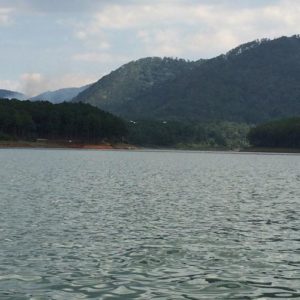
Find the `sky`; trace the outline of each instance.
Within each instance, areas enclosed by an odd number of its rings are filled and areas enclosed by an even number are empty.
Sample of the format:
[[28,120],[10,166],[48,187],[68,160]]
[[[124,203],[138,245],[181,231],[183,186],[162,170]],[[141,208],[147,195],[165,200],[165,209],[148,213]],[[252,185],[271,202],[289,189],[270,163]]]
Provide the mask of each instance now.
[[127,62],[149,56],[178,57],[190,60],[213,57],[226,52],[240,44],[262,38],[275,38],[285,35],[289,36],[300,33],[300,0],[125,0],[0,0],[0,88],[21,91],[30,97],[46,90],[53,90],[66,87],[81,86],[95,81]]

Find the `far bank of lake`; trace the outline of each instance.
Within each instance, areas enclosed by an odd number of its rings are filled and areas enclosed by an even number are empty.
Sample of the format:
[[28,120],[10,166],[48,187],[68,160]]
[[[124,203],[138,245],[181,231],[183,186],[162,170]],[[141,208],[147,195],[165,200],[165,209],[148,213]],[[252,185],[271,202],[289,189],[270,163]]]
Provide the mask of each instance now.
[[300,153],[300,149],[294,148],[278,148],[256,147],[248,147],[239,149],[235,149],[222,147],[198,147],[186,145],[181,145],[177,147],[170,147],[146,146],[133,145],[125,143],[118,143],[108,142],[104,143],[92,144],[77,143],[65,141],[60,142],[54,141],[0,141],[0,149],[11,148],[36,148],[59,149],[59,148],[66,149],[80,149],[103,150],[161,150],[168,151],[172,150],[176,151],[193,151],[216,152],[245,153],[296,153],[294,154]]

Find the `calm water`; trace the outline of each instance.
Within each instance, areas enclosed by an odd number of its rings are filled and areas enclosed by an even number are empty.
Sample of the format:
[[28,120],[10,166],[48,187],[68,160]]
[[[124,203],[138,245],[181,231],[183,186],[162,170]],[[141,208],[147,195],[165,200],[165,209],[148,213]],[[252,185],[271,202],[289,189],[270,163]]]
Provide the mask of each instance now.
[[0,299],[226,299],[283,299],[300,298],[300,155],[251,155],[175,152],[117,152],[54,150],[14,150],[0,150]]

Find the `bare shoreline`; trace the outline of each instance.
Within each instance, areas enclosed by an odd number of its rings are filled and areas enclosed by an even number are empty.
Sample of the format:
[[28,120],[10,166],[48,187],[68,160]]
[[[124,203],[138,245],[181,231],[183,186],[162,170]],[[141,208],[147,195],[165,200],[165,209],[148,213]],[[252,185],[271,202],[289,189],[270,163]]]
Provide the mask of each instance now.
[[42,148],[51,149],[76,149],[105,150],[109,150],[120,149],[129,150],[138,149],[136,146],[122,143],[112,143],[90,144],[77,143],[59,142],[38,142],[18,141],[0,141],[0,149],[11,148],[23,148],[44,149]]
[[18,141],[0,141],[0,150],[3,149],[58,149],[81,150],[124,150],[147,151],[167,152],[174,151],[204,152],[213,153],[242,154],[279,154],[293,154],[295,155],[300,154],[300,149],[284,148],[258,148],[252,147],[241,149],[212,148],[202,148],[196,149],[190,148],[186,148],[149,147],[141,147],[134,145],[122,143],[112,143],[90,144],[71,143],[65,142],[40,142]]

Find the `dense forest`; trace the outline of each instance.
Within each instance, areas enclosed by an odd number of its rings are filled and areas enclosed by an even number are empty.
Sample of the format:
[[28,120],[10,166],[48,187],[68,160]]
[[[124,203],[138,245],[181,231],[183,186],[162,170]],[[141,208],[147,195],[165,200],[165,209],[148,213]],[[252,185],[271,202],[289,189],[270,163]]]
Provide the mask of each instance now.
[[27,140],[46,139],[56,141],[66,141],[71,140],[84,143],[100,143],[104,141],[117,142],[121,141],[140,146],[149,147],[166,147],[196,149],[207,149],[211,148],[234,149],[247,147],[249,143],[254,147],[289,148],[300,148],[300,118],[291,118],[274,121],[251,127],[245,123],[223,122],[194,122],[146,120],[126,121],[90,105],[81,103],[67,103],[55,104],[40,101],[36,102],[0,99],[0,140]]
[[4,140],[11,139],[25,140],[38,138],[56,140],[72,140],[89,143],[97,143],[105,139],[114,140],[118,140],[127,135],[127,127],[125,122],[121,119],[99,109],[83,103],[64,103],[55,105],[48,102],[36,102],[0,99],[0,139]]
[[48,102],[36,102],[0,99],[0,140],[26,140],[47,139],[51,141],[73,140],[74,142],[93,143],[100,143],[104,141],[117,142],[121,141],[139,146],[150,147],[166,147],[195,149],[206,148],[215,148],[219,147],[229,149],[244,147],[247,143],[246,137],[249,129],[248,125],[229,122],[201,123],[193,122],[160,121],[154,120],[125,121],[121,119],[90,105],[81,103],[72,103],[52,104]]
[[127,63],[116,70],[105,76],[75,97],[73,101],[78,102],[88,103],[118,115],[125,116],[123,112],[126,108],[131,106],[140,96],[151,91],[153,86],[160,85],[170,80],[174,80],[178,76],[185,72],[190,70],[200,63],[190,62],[180,59],[152,57],[148,57]]
[[259,125],[251,129],[248,135],[248,138],[251,145],[258,147],[286,148],[300,148],[300,117],[295,118],[290,118],[278,120]]
[[249,129],[249,125],[229,122],[221,122],[207,123],[189,122],[167,121],[157,121],[142,120],[135,122],[133,121],[129,122],[129,130],[128,140],[133,144],[151,147],[167,147],[195,149],[215,148],[234,149],[244,147],[248,145],[247,136]]
[[274,119],[300,115],[300,36],[291,37],[283,37],[273,40],[264,40],[254,41],[240,46],[223,55],[211,59],[189,62],[182,60],[152,58],[142,59],[125,65],[101,79],[76,97],[74,101],[89,103],[107,111],[132,120],[147,119],[205,122],[228,121],[232,122],[256,124]]

